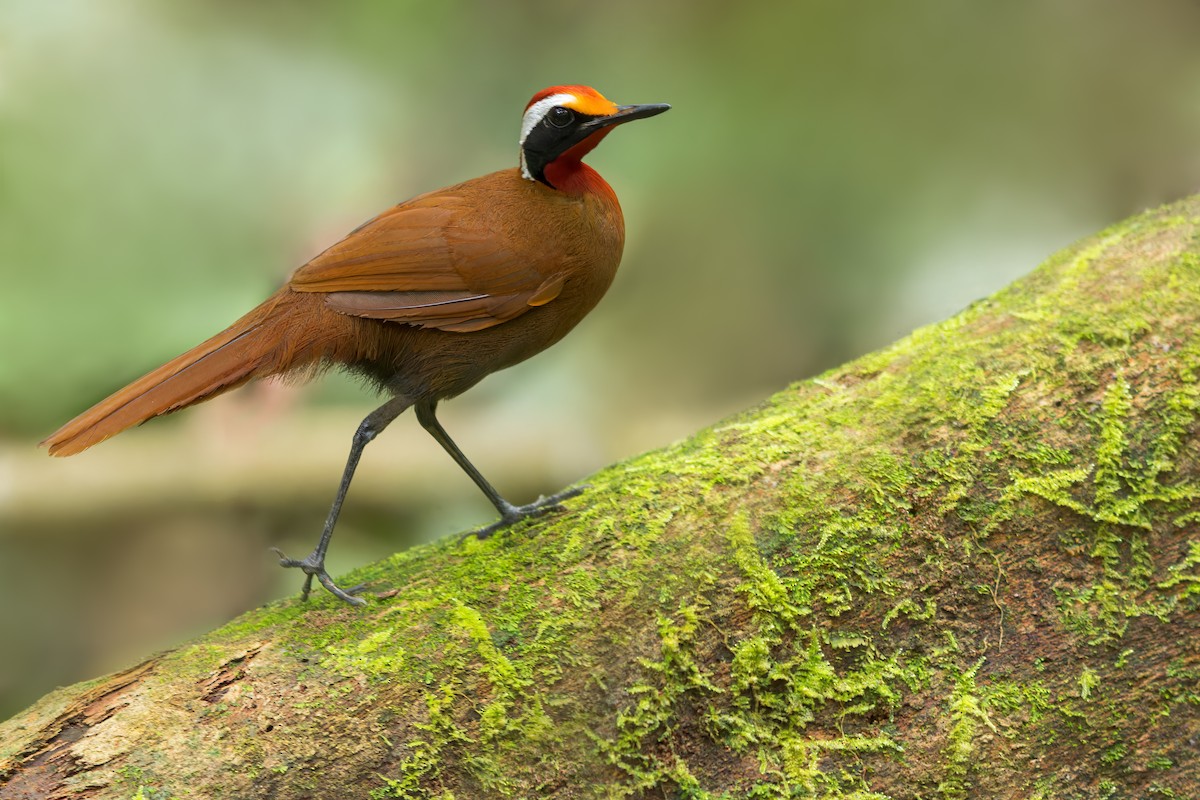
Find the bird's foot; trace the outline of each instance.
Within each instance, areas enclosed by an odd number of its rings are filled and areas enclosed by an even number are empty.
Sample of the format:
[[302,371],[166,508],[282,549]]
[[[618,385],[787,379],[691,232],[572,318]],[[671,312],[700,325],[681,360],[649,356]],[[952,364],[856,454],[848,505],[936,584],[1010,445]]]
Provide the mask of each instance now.
[[340,599],[352,605],[364,605],[366,600],[353,596],[367,587],[364,583],[344,590],[336,585],[324,567],[324,554],[315,551],[303,560],[299,560],[290,558],[277,548],[271,548],[279,557],[280,566],[287,568],[300,568],[306,577],[301,596],[302,601],[307,601],[314,577],[331,593]]
[[487,538],[497,531],[523,519],[565,510],[562,501],[581,495],[588,486],[584,485],[567,489],[548,497],[542,496],[533,502],[522,506],[517,506],[506,503],[501,512],[501,518],[497,522],[475,531],[474,535],[478,538],[483,539]]

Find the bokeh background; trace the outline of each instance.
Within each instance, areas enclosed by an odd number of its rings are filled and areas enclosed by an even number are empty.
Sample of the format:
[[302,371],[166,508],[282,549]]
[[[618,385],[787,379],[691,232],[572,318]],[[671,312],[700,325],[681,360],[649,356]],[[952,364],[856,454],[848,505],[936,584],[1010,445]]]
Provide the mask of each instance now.
[[[68,417],[223,327],[266,296],[295,266],[392,202],[515,163],[519,113],[530,95],[547,84],[587,82],[619,102],[672,102],[670,114],[620,130],[589,158],[619,192],[627,216],[628,244],[621,273],[601,308],[561,345],[445,406],[443,422],[502,491],[521,503],[623,457],[670,442],[804,378],[947,316],[1026,273],[1051,252],[1135,211],[1200,189],[1200,6],[1189,0],[1009,0],[1005,3],[670,0],[483,2],[384,0],[4,0],[0,5],[0,718],[57,685],[115,669],[299,587],[299,575],[275,568],[271,545],[303,556],[316,538],[357,422],[377,401],[352,380],[333,375],[304,389],[263,384],[126,434],[73,460],[50,460],[34,444]],[[329,558],[335,574],[403,547],[490,521],[492,509],[408,415],[367,451]]]

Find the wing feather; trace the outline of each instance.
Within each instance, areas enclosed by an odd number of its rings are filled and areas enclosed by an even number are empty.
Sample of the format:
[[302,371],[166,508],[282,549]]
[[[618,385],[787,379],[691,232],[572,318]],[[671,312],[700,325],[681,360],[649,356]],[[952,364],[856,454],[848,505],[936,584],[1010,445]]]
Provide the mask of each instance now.
[[479,330],[508,321],[533,308],[552,301],[561,291],[567,274],[559,270],[547,277],[542,253],[522,253],[518,245],[488,227],[468,200],[449,191],[422,196],[393,208],[365,224],[297,270],[290,282],[295,291],[327,293],[326,304],[338,313],[454,331]]

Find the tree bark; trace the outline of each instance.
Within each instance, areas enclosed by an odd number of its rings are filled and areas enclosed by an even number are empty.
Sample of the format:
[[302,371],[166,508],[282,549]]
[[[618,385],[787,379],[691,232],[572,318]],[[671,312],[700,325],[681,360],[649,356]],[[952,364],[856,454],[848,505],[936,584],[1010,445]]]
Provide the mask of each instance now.
[[179,798],[735,798],[1200,797],[1200,197],[1138,216],[1063,251],[1018,284],[888,348],[800,384],[675,446],[609,467],[564,512],[516,526],[485,540],[454,538],[406,551],[343,579],[370,585],[369,605],[353,609],[325,595],[273,604],[124,672],[54,692],[0,727],[0,797]]

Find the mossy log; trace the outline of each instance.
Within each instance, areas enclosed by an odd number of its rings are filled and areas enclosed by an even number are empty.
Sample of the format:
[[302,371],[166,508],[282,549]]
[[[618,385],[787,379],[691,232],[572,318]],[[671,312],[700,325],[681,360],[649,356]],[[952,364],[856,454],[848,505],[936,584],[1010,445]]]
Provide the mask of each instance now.
[[1138,216],[1071,247],[1010,288],[879,352],[789,388],[758,407],[673,446],[608,468],[562,513],[518,525],[487,540],[453,538],[403,552],[344,578],[370,586],[369,605],[352,609],[325,594],[255,610],[210,635],[118,674],[57,691],[0,727],[0,797],[113,798],[737,798],[1200,797],[1200,197]]

